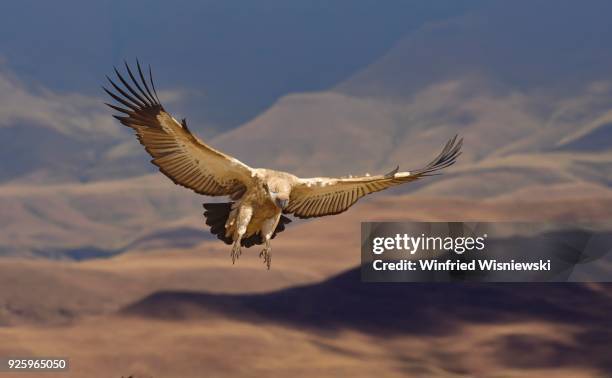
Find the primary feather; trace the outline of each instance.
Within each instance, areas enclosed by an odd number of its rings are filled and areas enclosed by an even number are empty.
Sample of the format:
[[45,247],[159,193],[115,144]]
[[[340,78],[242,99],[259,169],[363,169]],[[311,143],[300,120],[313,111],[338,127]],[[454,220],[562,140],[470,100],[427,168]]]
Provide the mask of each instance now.
[[115,92],[104,88],[107,93],[123,107],[111,104],[106,105],[123,114],[113,116],[118,120],[135,131],[138,139],[152,157],[152,162],[168,177],[176,184],[189,188],[200,194],[214,196],[228,195],[243,190],[252,175],[252,169],[240,161],[209,146],[193,135],[187,127],[186,122],[180,123],[165,111],[155,91],[149,88],[155,88],[151,78],[148,84],[138,63],[137,68],[140,79],[140,83],[126,64],[130,83],[115,68],[115,73],[122,86],[107,77]]

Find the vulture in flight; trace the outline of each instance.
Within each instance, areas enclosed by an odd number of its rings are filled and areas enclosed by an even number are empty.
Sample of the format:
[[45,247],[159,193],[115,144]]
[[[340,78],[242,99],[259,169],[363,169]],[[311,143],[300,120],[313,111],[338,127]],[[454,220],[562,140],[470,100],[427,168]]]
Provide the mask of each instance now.
[[462,141],[455,136],[448,141],[438,156],[423,168],[399,173],[399,167],[386,174],[344,178],[319,177],[311,178],[300,178],[290,173],[262,168],[253,168],[207,144],[192,133],[184,119],[179,122],[166,111],[160,101],[153,82],[150,66],[146,76],[137,60],[136,70],[125,64],[127,75],[122,75],[115,67],[116,81],[107,77],[111,87],[102,89],[115,100],[116,104],[106,104],[120,114],[113,116],[124,125],[133,129],[138,139],[152,158],[151,162],[164,174],[175,183],[207,196],[228,196],[230,203],[204,203],[206,222],[212,233],[228,244],[233,244],[230,257],[234,263],[241,253],[241,248],[264,244],[260,255],[269,270],[271,261],[270,241],[292,220],[282,214],[303,218],[320,217],[342,213],[366,195],[428,176],[453,164],[460,153]]

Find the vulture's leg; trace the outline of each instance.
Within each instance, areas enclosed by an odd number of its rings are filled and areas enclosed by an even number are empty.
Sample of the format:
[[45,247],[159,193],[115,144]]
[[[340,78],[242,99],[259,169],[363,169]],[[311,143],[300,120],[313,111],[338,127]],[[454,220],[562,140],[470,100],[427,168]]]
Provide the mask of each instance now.
[[240,240],[235,240],[237,241],[234,241],[231,252],[231,255],[232,263],[235,264],[235,262],[239,257],[241,255],[241,251]]
[[234,264],[236,260],[240,257],[241,253],[241,240],[244,235],[245,234],[253,212],[251,206],[241,206],[238,211],[236,222],[236,226],[235,231],[233,237],[233,245],[231,253],[232,263]]
[[259,256],[263,259],[269,271],[271,264],[271,250],[270,241],[278,222],[280,216],[280,215],[270,218],[263,222],[262,226],[261,233],[264,243],[264,248],[261,252]]
[[271,253],[270,238],[264,236],[264,248],[260,253],[259,257],[261,258],[263,257],[264,262],[266,265],[268,270],[270,269],[271,263]]

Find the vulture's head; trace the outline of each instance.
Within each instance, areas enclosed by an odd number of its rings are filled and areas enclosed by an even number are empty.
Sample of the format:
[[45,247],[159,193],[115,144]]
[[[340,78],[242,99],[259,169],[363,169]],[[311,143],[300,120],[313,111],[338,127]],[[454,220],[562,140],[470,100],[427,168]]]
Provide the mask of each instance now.
[[283,183],[267,183],[263,185],[269,195],[271,200],[278,208],[283,209],[288,205],[289,201],[290,189],[290,185],[286,185]]

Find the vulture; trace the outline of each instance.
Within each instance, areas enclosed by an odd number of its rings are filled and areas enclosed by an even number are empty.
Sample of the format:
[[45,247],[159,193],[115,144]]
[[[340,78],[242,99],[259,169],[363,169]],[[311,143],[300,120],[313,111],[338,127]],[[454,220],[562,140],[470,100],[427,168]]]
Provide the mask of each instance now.
[[132,129],[139,141],[152,158],[151,163],[176,184],[190,189],[199,194],[207,196],[227,196],[229,203],[204,203],[204,215],[211,232],[227,244],[232,244],[230,255],[233,263],[240,257],[241,248],[264,244],[260,256],[269,270],[271,262],[271,240],[292,221],[286,214],[299,218],[310,218],[341,214],[366,195],[432,175],[454,163],[460,154],[462,142],[456,135],[448,141],[439,154],[423,168],[410,171],[400,172],[398,167],[385,174],[338,178],[328,177],[300,178],[290,173],[263,168],[253,168],[233,157],[209,145],[197,137],[189,128],[185,119],[178,121],[165,110],[159,99],[153,80],[150,65],[146,76],[137,60],[134,70],[125,62],[126,74],[122,74],[115,68],[116,80],[107,77],[110,87],[102,88],[116,103],[107,105],[120,114],[113,115],[120,123]]

